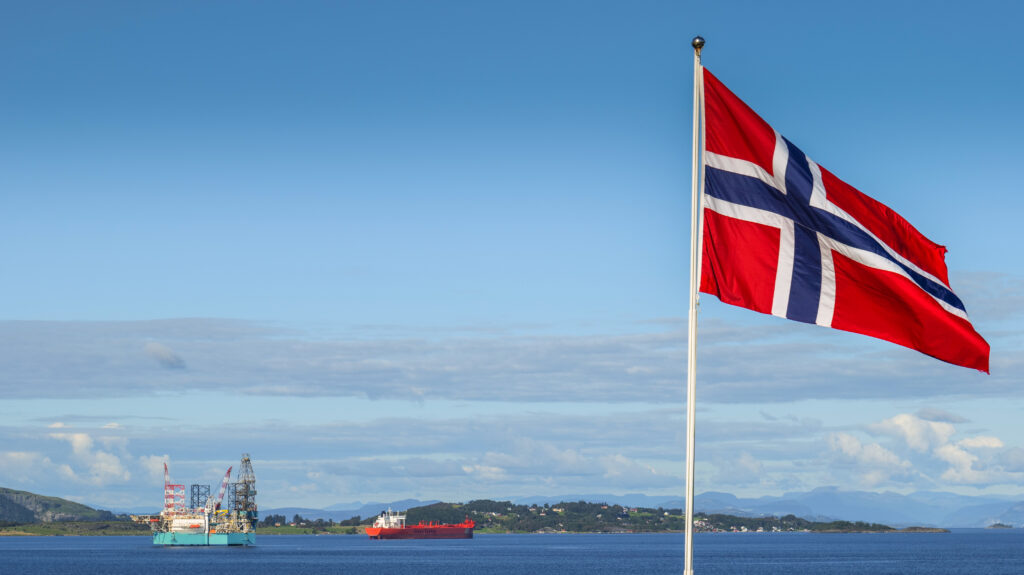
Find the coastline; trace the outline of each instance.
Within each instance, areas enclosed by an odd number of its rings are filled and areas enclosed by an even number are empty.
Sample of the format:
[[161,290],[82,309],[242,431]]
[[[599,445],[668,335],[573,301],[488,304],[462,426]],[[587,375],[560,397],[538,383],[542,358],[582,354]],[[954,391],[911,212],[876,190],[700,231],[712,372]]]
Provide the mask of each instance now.
[[[0,537],[69,537],[114,536],[151,537],[151,532],[140,533],[136,530],[103,528],[91,529],[78,523],[75,529],[58,529],[45,524],[36,525],[21,525],[16,527],[0,528]],[[940,534],[951,533],[951,529],[932,527],[908,527],[900,529],[880,530],[816,530],[770,531],[705,531],[700,534],[733,535],[758,535],[815,534]],[[677,530],[645,531],[515,531],[477,530],[478,535],[644,535],[657,534],[676,535],[684,533]],[[320,530],[297,528],[258,528],[256,534],[260,536],[285,536],[304,535],[327,536],[365,536],[365,532],[361,531],[352,532],[351,528],[336,528],[325,530]],[[976,528],[982,530],[988,528]]]

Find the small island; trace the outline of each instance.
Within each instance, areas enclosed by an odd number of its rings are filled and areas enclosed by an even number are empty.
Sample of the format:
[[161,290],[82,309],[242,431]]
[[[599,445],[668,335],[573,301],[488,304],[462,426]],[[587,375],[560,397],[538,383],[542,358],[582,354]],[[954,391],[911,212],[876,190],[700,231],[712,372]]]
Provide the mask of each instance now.
[[898,532],[903,533],[949,533],[949,529],[930,527],[911,526],[898,530]]

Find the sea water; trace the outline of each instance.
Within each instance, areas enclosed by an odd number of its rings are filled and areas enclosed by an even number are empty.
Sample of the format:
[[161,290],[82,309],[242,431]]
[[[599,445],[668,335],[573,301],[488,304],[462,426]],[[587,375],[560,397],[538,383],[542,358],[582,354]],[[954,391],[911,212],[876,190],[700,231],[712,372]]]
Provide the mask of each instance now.
[[[195,575],[216,574],[367,574],[466,575],[501,574],[544,575],[678,574],[682,572],[683,538],[680,534],[538,535],[500,535],[478,534],[471,540],[372,540],[359,536],[328,535],[258,536],[254,547],[154,547],[149,537],[0,537],[0,575],[40,574],[125,575],[168,573]],[[942,534],[817,534],[800,533],[696,534],[694,572],[700,575],[750,574],[883,575],[1024,574],[1024,530],[965,529]]]

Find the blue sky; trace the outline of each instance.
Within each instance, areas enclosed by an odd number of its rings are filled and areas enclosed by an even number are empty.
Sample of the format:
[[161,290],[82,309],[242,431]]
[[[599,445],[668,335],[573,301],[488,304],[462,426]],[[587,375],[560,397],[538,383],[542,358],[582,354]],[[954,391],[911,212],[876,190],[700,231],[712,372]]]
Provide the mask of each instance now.
[[215,483],[243,451],[252,454],[263,507],[420,497],[446,500],[587,492],[682,496],[692,36],[707,37],[704,64],[787,138],[836,175],[897,210],[934,241],[947,245],[951,282],[993,350],[991,377],[943,364],[891,344],[736,310],[705,296],[701,317],[697,488],[755,496],[825,486],[907,492],[923,489],[1019,495],[1024,472],[1020,378],[1024,289],[1017,217],[1024,209],[1016,167],[1021,154],[1019,6],[1011,2],[937,3],[925,13],[912,2],[830,6],[797,2],[384,2],[33,3],[6,8],[0,32],[0,296],[0,484],[116,508],[158,503],[163,460],[177,480]]

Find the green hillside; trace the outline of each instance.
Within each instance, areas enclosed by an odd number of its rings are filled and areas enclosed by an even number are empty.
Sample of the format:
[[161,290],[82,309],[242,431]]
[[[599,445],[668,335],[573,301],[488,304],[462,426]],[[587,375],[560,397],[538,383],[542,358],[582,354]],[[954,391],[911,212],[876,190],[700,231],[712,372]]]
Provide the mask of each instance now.
[[[553,505],[518,505],[505,501],[477,500],[464,504],[439,503],[427,506],[412,508],[407,511],[407,524],[431,521],[443,523],[457,523],[468,517],[476,522],[478,532],[550,533],[555,532],[600,533],[644,532],[676,532],[685,530],[685,521],[681,509],[665,509],[633,508],[589,502],[564,502]],[[777,532],[807,531],[816,532],[894,532],[893,528],[884,525],[842,521],[828,522],[813,522],[792,516],[751,518],[698,513],[695,517],[696,531],[754,531]],[[372,517],[362,521],[367,524],[374,522]]]
[[108,511],[98,510],[68,500],[0,487],[0,521],[8,523],[44,523],[74,521],[106,521],[115,520],[116,516]]

